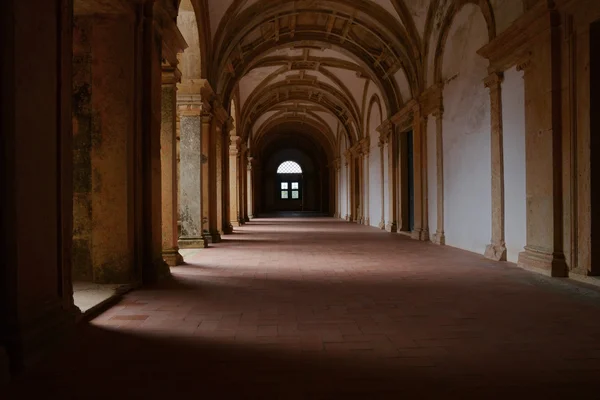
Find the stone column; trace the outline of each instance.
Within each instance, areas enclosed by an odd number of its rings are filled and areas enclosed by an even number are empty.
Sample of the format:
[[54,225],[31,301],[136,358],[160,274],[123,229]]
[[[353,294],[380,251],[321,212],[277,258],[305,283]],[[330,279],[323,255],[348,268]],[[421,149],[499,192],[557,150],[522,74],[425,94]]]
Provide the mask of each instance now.
[[444,220],[444,179],[443,156],[443,109],[439,108],[434,113],[436,120],[436,160],[437,182],[437,228],[435,236],[435,244],[441,245],[445,245]]
[[169,266],[176,266],[183,263],[183,259],[178,250],[178,230],[177,226],[178,214],[177,176],[176,105],[176,85],[179,79],[180,75],[176,68],[163,68],[161,101],[162,105],[161,122],[161,137],[162,209],[162,257]]
[[385,175],[385,164],[384,160],[385,148],[385,144],[387,140],[386,134],[387,136],[388,132],[386,131],[380,131],[378,146],[380,150],[380,163],[381,201],[381,218],[378,227],[383,230],[385,229],[385,185],[384,181]]
[[418,240],[422,239],[423,207],[423,197],[422,156],[423,153],[422,140],[426,133],[424,131],[421,117],[420,106],[416,105],[413,110],[413,119],[412,123],[413,135],[413,171],[414,193],[414,225],[411,234],[411,238]]
[[248,157],[247,168],[247,183],[246,187],[247,189],[247,200],[248,218],[250,219],[254,218],[254,204],[253,200],[254,198],[253,193],[254,195],[253,178],[253,163],[254,157]]
[[562,169],[561,90],[561,64],[560,51],[561,47],[560,16],[556,10],[549,10],[547,17],[548,28],[537,36],[527,60],[518,66],[518,70],[524,70],[525,90],[526,160],[527,234],[527,244],[524,252],[520,252],[518,263],[520,267],[535,269],[556,277],[563,277],[569,275],[563,251]]
[[220,235],[217,230],[216,183],[216,164],[215,160],[216,140],[216,132],[215,119],[211,113],[205,111],[202,115],[201,143],[202,155],[201,173],[202,195],[202,234],[205,240],[211,243],[216,243],[220,241]]
[[0,76],[0,139],[0,181],[3,191],[0,201],[0,246],[3,260],[0,266],[0,279],[2,286],[0,293],[0,384],[9,381],[9,366],[15,372],[37,361],[44,351],[59,339],[70,335],[77,311],[73,304],[71,278],[71,246],[73,222],[73,140],[71,115],[72,87],[72,2],[64,0],[5,0],[0,3],[0,57],[2,61],[2,72]]
[[430,241],[429,222],[428,186],[428,145],[427,141],[428,121],[428,116],[421,114],[420,118],[421,120],[421,140],[422,144],[421,149],[421,157],[422,201],[422,223],[420,240],[425,241]]
[[221,236],[225,233],[223,221],[224,210],[223,203],[224,198],[223,193],[224,170],[223,165],[224,160],[223,153],[223,135],[222,122],[217,119],[213,120],[214,144],[213,160],[214,172],[212,183],[212,187],[214,191],[213,211],[214,215],[214,230],[211,230],[211,234],[214,243],[221,242]]
[[491,198],[492,212],[492,223],[491,242],[486,248],[485,253],[485,257],[496,261],[506,261],[507,253],[505,241],[505,221],[504,190],[504,170],[503,147],[502,103],[502,94],[501,87],[503,80],[503,74],[494,72],[489,75],[484,81],[485,85],[490,91],[491,117],[491,186],[492,194]]
[[205,160],[202,154],[202,149],[201,145],[203,122],[202,110],[203,106],[199,94],[178,97],[178,109],[180,125],[180,139],[179,143],[180,159],[179,165],[180,175],[180,184],[179,215],[181,227],[181,232],[178,244],[180,248],[208,248],[208,242],[203,235],[203,229],[204,207],[209,205],[204,201],[202,184],[205,178],[201,174],[202,167]]
[[340,207],[341,207],[340,200],[340,195],[339,191],[340,187],[339,181],[340,177],[340,160],[336,158],[333,162],[333,183],[334,203],[333,201],[334,207],[334,211],[333,218],[341,218]]
[[352,191],[351,186],[352,178],[351,180],[352,161],[351,154],[349,150],[344,153],[345,157],[346,177],[347,184],[346,187],[347,196],[346,197],[347,208],[347,212],[345,216],[345,221],[352,221],[352,213],[351,206],[352,208],[351,195]]
[[370,194],[369,178],[370,172],[370,165],[369,161],[370,149],[370,137],[366,137],[361,143],[363,156],[363,166],[364,188],[364,206],[363,223],[366,225],[370,225],[370,206],[369,202]]
[[242,204],[240,219],[243,224],[249,222],[248,211],[248,171],[247,167],[248,163],[248,151],[246,147],[240,159],[240,168],[241,166],[240,175],[241,194],[240,201],[241,206]]
[[393,233],[397,232],[397,184],[396,186],[398,167],[398,154],[396,142],[396,136],[394,133],[393,124],[390,123],[384,128],[388,130],[386,144],[388,156],[388,190],[390,199],[388,205],[388,220],[385,229],[389,232]]
[[239,198],[239,172],[238,170],[240,154],[239,147],[241,138],[238,136],[229,136],[229,211],[229,216],[231,227],[238,227],[241,225],[239,219],[239,208],[238,204]]

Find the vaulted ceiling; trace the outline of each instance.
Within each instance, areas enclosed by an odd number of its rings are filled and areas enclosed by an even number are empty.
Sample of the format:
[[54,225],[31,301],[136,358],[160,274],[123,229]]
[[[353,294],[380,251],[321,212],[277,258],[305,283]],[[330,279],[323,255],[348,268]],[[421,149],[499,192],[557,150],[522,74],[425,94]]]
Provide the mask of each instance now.
[[236,125],[238,134],[245,139],[258,140],[276,125],[293,122],[323,136],[324,143],[334,145],[344,136],[349,145],[372,133],[367,122],[370,107],[376,103],[380,108],[380,117],[383,121],[397,112],[402,106],[432,83],[428,75],[436,49],[437,38],[430,40],[452,20],[445,16],[469,2],[481,7],[489,27],[494,25],[491,2],[502,4],[503,0],[182,0],[194,3],[197,17],[204,13],[199,31],[206,47],[202,60],[206,77],[224,104],[234,100],[237,105]]

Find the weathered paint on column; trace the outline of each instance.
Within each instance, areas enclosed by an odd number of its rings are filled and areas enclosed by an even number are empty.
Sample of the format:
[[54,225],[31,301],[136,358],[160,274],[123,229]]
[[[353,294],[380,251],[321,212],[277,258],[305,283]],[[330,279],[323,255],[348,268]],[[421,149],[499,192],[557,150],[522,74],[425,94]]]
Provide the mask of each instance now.
[[179,143],[180,159],[179,165],[180,175],[180,189],[179,208],[181,232],[178,244],[180,248],[206,248],[208,243],[203,236],[203,216],[204,200],[202,196],[202,186],[203,176],[201,176],[203,159],[201,146],[202,128],[202,103],[199,94],[178,99],[178,109],[180,125],[180,139]]

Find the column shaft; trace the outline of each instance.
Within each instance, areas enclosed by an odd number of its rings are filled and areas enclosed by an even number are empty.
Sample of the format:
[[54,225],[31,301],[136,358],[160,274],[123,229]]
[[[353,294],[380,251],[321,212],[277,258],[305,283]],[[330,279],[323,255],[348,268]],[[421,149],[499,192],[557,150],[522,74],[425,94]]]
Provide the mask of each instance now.
[[177,227],[178,213],[177,177],[176,132],[176,84],[177,78],[173,70],[163,70],[163,82],[161,99],[162,105],[161,126],[161,141],[162,205],[162,250],[163,258],[169,266],[178,266],[184,261],[178,250],[178,231]]
[[240,214],[238,205],[239,197],[239,173],[238,168],[240,155],[239,152],[239,147],[240,137],[236,136],[229,136],[229,193],[229,215],[230,225],[233,227],[240,227],[239,214]]
[[502,116],[502,95],[501,86],[503,79],[503,74],[499,73],[493,73],[485,79],[485,85],[490,91],[491,117],[491,190],[492,222],[491,243],[486,247],[485,254],[486,258],[498,261],[506,261],[507,252],[505,242],[505,226],[504,187],[503,133]]
[[439,109],[434,114],[436,118],[436,160],[437,182],[437,228],[435,236],[435,243],[439,245],[445,245],[444,220],[444,183],[443,138],[443,110]]
[[386,148],[388,156],[388,191],[389,195],[388,210],[388,220],[385,229],[389,232],[397,232],[397,178],[398,162],[397,153],[396,136],[393,131],[393,125],[390,124],[386,129],[388,129]]

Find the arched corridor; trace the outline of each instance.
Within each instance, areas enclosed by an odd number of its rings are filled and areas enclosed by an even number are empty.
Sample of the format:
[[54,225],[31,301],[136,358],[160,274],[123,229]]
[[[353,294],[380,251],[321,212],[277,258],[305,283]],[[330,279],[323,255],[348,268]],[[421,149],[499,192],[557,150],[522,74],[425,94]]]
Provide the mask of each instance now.
[[[574,388],[568,395],[578,397],[600,382],[598,202],[597,156],[599,123],[600,1],[588,0],[2,0],[0,8],[0,200],[0,399],[7,389],[20,398],[27,389],[78,396],[95,377],[107,383],[98,396],[129,384],[150,397],[181,387],[180,392],[197,395],[196,382],[213,397],[302,398],[387,398],[428,388],[431,395],[484,396],[510,397],[515,386],[538,397]],[[164,381],[156,377],[168,366]]]
[[186,265],[173,269],[173,281],[136,291],[82,328],[80,341],[40,366],[22,380],[21,395],[39,393],[52,397],[69,397],[94,385],[100,371],[111,371],[85,398],[105,398],[116,393],[132,393],[135,397],[186,396],[273,398],[396,398],[403,395],[431,398],[469,392],[468,398],[505,398],[515,393],[540,398],[568,397],[577,381],[579,394],[597,387],[600,325],[597,315],[600,292],[532,274],[514,267],[504,267],[462,250],[436,247],[401,236],[391,236],[380,230],[325,218],[266,218],[253,221],[210,250],[185,250]]

